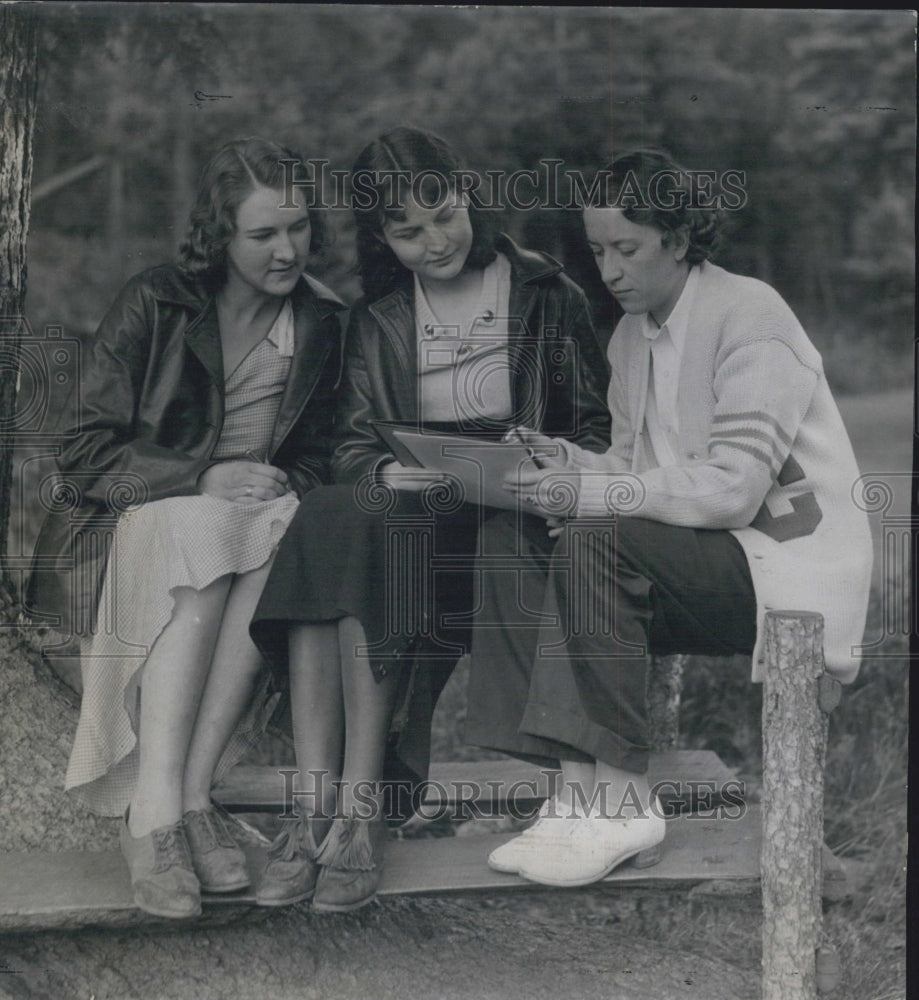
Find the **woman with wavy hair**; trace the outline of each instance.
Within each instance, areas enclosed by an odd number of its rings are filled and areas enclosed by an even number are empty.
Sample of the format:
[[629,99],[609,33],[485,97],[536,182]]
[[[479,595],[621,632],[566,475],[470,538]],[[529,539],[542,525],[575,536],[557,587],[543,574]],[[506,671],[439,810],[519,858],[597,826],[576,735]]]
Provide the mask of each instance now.
[[[200,891],[231,892],[249,885],[244,853],[234,838],[232,821],[209,800],[212,782],[261,732],[266,687],[260,654],[249,639],[248,626],[278,543],[304,495],[329,479],[333,395],[340,371],[341,337],[338,299],[303,270],[323,241],[322,219],[296,191],[285,190],[284,160],[298,160],[297,153],[273,142],[250,138],[226,144],[205,167],[178,264],[150,269],[130,279],[103,320],[81,369],[78,424],[69,430],[60,466],[64,484],[73,483],[91,517],[118,520],[99,598],[100,622],[82,640],[83,703],[65,786],[96,813],[125,816],[120,836],[138,907],[160,916],[185,917],[200,913]],[[29,611],[55,615],[75,629],[79,609],[60,605],[65,589],[45,572],[34,574]],[[52,514],[38,546],[39,556],[59,530]],[[131,506],[115,502],[126,489]]]
[[[316,491],[304,504],[285,537],[254,619],[252,634],[279,671],[290,675],[293,722],[300,781],[296,797],[299,814],[281,833],[257,898],[268,906],[313,898],[314,909],[342,911],[371,901],[381,874],[385,836],[380,781],[401,779],[409,789],[427,777],[431,717],[438,696],[468,642],[473,596],[471,563],[479,528],[495,511],[453,497],[422,469],[404,467],[374,431],[373,421],[396,421],[416,428],[493,441],[520,423],[599,449],[608,434],[608,420],[599,390],[604,366],[583,293],[552,258],[491,233],[486,215],[464,191],[462,160],[444,140],[421,129],[398,127],[376,138],[359,154],[351,177],[359,263],[365,297],[352,308],[333,467],[338,486]],[[387,804],[389,813],[407,814],[405,798]]]

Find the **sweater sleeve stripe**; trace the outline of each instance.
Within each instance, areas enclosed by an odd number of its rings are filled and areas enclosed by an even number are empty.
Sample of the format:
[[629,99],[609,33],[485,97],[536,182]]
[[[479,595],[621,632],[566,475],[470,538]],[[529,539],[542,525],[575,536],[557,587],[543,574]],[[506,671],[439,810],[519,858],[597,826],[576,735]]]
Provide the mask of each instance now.
[[741,423],[758,422],[767,425],[788,449],[792,446],[793,441],[776,419],[769,413],[762,411],[748,411],[723,414],[716,414],[711,421],[713,425],[732,423]]
[[722,429],[714,432],[710,435],[711,439],[755,439],[763,443],[774,452],[784,450],[776,439],[775,435],[756,428],[746,427],[742,429]]
[[776,468],[775,458],[764,451],[744,441],[724,439],[717,442],[724,447],[729,447],[744,451],[754,457],[768,467],[773,474],[775,474]]
[[745,443],[751,447],[756,446],[757,442],[761,442],[766,447],[761,449],[762,453],[771,453],[770,463],[776,473],[780,469],[787,453],[783,446],[775,437],[751,428],[746,428],[742,431],[722,431],[711,435],[710,440],[711,444],[723,444],[730,445],[737,441]]

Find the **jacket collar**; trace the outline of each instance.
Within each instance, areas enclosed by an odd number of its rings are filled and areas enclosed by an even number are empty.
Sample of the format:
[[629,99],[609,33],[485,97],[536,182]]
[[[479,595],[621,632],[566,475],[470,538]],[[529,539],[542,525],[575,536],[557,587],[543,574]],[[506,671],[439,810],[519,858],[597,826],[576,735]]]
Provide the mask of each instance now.
[[[271,449],[273,453],[299,416],[317,383],[329,352],[334,350],[338,356],[337,371],[340,377],[344,348],[343,337],[339,334],[337,342],[329,342],[325,338],[328,329],[322,321],[347,306],[320,281],[303,274],[291,294],[294,317],[294,353],[285,391],[277,415]],[[222,358],[214,297],[201,281],[190,277],[178,268],[168,266],[154,269],[151,280],[154,296],[159,300],[180,305],[194,313],[185,332],[186,344],[204,365],[222,394],[224,381]]]
[[[563,270],[563,266],[551,256],[542,252],[529,250],[521,247],[505,234],[501,233],[495,239],[495,248],[507,257],[511,265],[512,285],[532,285],[558,274]],[[400,288],[368,305],[369,310],[381,322],[391,322],[401,311],[408,309],[412,313],[413,305],[413,293],[411,288]]]
[[[515,323],[510,336],[511,365],[516,364],[522,341],[538,292],[538,283],[560,273],[563,269],[560,263],[547,254],[521,248],[505,234],[499,234],[495,241],[496,249],[507,257],[511,266],[511,292],[509,311],[511,316],[520,317],[523,321],[519,329]],[[411,398],[417,370],[417,348],[412,287],[398,289],[366,306],[388,339],[400,366],[400,375],[406,380],[406,390]]]
[[511,265],[513,281],[525,285],[534,284],[558,274],[563,270],[563,266],[551,256],[540,251],[529,250],[521,247],[505,234],[501,233],[496,238],[495,243],[496,249],[507,257]]

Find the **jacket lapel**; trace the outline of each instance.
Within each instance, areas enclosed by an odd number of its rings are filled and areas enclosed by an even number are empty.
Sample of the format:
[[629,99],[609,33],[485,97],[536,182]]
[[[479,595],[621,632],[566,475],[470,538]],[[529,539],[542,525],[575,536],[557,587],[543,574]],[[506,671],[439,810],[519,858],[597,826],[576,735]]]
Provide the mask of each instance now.
[[407,291],[400,289],[370,305],[369,309],[389,342],[392,354],[397,363],[393,370],[394,380],[392,387],[393,396],[408,403],[411,411],[403,419],[412,420],[418,419],[418,353],[413,298]]
[[206,302],[203,308],[186,329],[184,337],[189,350],[195,355],[210,375],[221,394],[224,390],[224,377],[222,351],[215,303],[213,297]]
[[293,299],[294,321],[294,350],[286,386],[277,414],[271,440],[270,455],[275,453],[299,417],[313,393],[320,378],[330,352],[341,345],[322,337],[323,325],[321,321],[331,312],[340,307],[332,303],[315,299],[301,282],[297,287]]

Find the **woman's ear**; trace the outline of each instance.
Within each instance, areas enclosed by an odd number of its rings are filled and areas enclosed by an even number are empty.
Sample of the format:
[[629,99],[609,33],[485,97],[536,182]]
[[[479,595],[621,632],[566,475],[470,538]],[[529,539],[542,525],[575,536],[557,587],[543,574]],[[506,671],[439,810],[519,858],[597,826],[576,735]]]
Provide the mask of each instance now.
[[688,225],[682,225],[670,233],[671,245],[674,252],[675,261],[683,261],[688,251],[690,242]]

